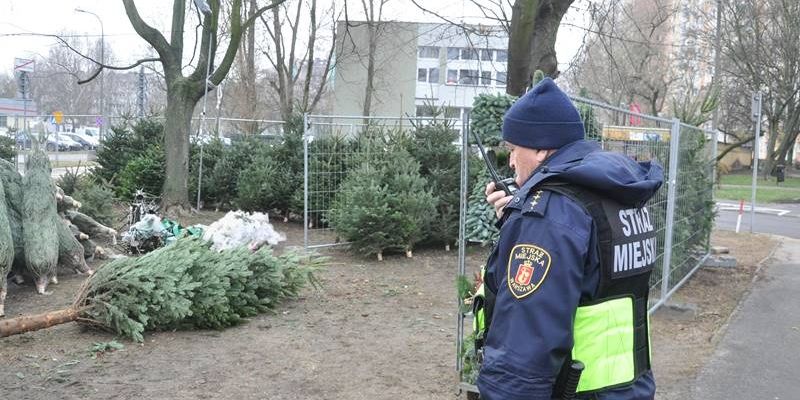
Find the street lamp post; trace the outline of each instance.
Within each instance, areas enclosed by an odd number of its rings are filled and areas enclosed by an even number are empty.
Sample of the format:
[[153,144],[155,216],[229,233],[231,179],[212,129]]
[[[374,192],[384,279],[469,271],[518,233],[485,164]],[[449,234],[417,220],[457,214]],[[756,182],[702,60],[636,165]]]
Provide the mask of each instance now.
[[[202,178],[204,140],[206,135],[205,127],[207,108],[207,97],[210,83],[209,79],[210,75],[210,71],[212,43],[212,32],[209,28],[208,43],[208,49],[206,71],[204,86],[203,107],[201,117],[201,125],[200,132],[201,136],[199,139],[200,151],[199,160],[197,193],[196,208],[199,213],[201,206]],[[196,6],[204,15],[206,19],[211,16],[212,11],[208,4],[205,0],[194,0]]]
[[[100,133],[100,141],[104,138],[106,124],[107,124],[105,112],[105,100],[104,79],[104,75],[101,70],[100,77],[100,84],[101,88],[100,105],[101,120]],[[105,50],[104,35],[104,26],[102,20],[96,13],[79,8],[75,8],[76,12],[84,13],[92,15],[97,19],[101,27],[101,54],[100,58],[101,68],[105,65],[104,48]]]

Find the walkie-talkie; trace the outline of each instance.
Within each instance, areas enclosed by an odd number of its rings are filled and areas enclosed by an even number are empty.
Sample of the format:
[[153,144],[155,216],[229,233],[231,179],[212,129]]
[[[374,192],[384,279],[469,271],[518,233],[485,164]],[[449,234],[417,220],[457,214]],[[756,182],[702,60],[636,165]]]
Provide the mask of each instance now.
[[513,178],[509,178],[501,179],[494,166],[495,162],[495,154],[491,149],[487,154],[477,133],[473,131],[472,132],[483,159],[491,176],[496,188],[502,189],[507,195],[512,195],[518,191],[519,189]]

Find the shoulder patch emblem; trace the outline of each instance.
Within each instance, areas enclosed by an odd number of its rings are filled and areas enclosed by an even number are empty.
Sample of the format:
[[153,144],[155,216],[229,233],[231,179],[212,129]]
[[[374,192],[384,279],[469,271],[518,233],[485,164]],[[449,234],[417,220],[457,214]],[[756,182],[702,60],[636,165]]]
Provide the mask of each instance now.
[[513,247],[510,253],[509,258],[507,272],[507,284],[510,291],[517,299],[521,299],[529,295],[538,289],[548,274],[551,263],[551,258],[548,252],[537,245],[521,244]]

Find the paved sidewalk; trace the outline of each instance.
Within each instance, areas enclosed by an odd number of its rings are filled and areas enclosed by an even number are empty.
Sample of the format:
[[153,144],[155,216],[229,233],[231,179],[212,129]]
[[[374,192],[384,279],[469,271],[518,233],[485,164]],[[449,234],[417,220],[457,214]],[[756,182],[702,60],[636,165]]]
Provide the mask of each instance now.
[[714,400],[719,399],[758,399],[777,400],[800,399],[800,240],[785,238],[773,257],[761,271],[759,280],[755,283],[750,293],[737,310],[711,358],[698,376],[692,388],[692,399]]

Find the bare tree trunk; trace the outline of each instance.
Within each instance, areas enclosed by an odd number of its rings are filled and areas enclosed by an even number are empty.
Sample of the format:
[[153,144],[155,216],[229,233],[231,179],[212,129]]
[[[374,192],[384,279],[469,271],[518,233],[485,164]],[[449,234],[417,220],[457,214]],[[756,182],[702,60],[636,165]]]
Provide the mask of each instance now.
[[531,60],[531,71],[538,69],[543,71],[546,75],[555,78],[559,75],[557,59],[555,49],[555,42],[560,22],[574,0],[547,0],[540,5],[533,28]]
[[[255,24],[251,24],[246,31],[246,49],[245,54],[246,60],[245,64],[246,78],[246,93],[247,103],[246,108],[248,113],[247,118],[255,119],[257,114],[257,94],[256,81],[255,58]],[[253,18],[257,8],[256,0],[250,0],[248,8],[248,18]],[[247,130],[250,135],[256,134],[258,129],[258,122],[252,122],[247,125]]]
[[28,316],[23,316],[15,318],[0,320],[0,338],[48,328],[54,326],[75,321],[79,318],[80,314],[77,309],[71,307],[63,310]]
[[189,138],[191,126],[191,119],[197,99],[192,96],[191,84],[183,78],[178,78],[178,81],[168,85],[167,102],[165,117],[164,135],[166,156],[166,176],[162,192],[162,207],[167,214],[174,217],[182,214],[190,208],[187,189],[188,184]]
[[372,103],[372,99],[374,92],[375,66],[376,58],[375,53],[377,49],[377,39],[375,21],[371,19],[368,23],[368,37],[369,43],[368,58],[366,82],[365,90],[362,113],[363,116],[369,116],[371,111]]
[[516,0],[512,8],[511,27],[508,44],[507,82],[506,89],[507,94],[517,96],[523,95],[531,81],[532,72],[531,68],[532,52],[532,42],[536,19],[540,4],[539,0]]
[[769,128],[768,130],[769,134],[767,142],[767,147],[765,152],[766,156],[763,166],[763,177],[766,181],[768,179],[775,164],[775,147],[779,133],[778,124],[779,123],[777,118],[769,118]]

